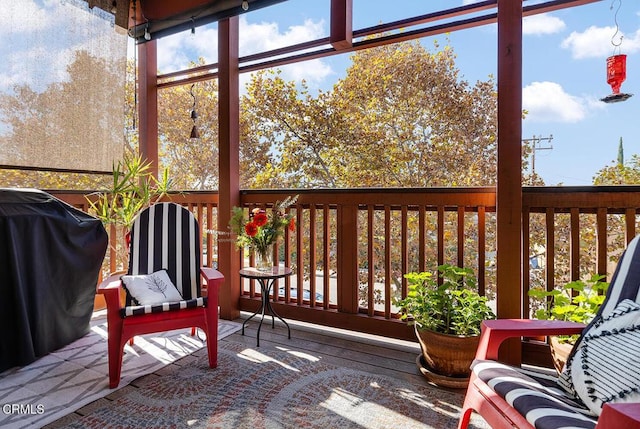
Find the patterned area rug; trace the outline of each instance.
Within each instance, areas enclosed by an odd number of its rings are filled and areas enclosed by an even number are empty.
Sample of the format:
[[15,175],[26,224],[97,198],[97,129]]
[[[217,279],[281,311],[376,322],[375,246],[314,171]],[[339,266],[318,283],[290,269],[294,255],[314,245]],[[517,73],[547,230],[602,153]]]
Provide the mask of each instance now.
[[[214,371],[208,368],[205,354],[199,352],[197,359],[184,366],[178,366],[110,403],[99,408],[65,427],[70,428],[233,428],[261,429],[280,428],[432,428],[443,429],[456,427],[462,401],[461,394],[435,388],[423,382],[402,380],[327,364],[319,357],[283,348],[252,348],[237,342],[220,342],[218,367]],[[476,427],[488,427],[476,422]]]
[[[134,346],[126,345],[123,360],[121,381],[117,389],[108,389],[107,333],[105,319],[101,318],[93,321],[90,333],[61,349],[49,354],[27,366],[8,370],[0,374],[0,427],[5,428],[40,427],[73,412],[79,408],[127,385],[140,376],[154,372],[178,359],[204,347],[204,343],[197,336],[191,337],[188,329],[178,330],[135,337]],[[223,338],[242,328],[240,323],[219,320],[219,337]],[[11,406],[21,407],[12,410]]]

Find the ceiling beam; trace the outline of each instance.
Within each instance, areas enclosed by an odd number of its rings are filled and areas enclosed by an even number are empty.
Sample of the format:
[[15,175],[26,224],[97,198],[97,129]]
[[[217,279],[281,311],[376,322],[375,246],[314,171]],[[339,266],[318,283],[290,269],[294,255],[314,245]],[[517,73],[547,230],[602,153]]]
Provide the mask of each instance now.
[[[183,0],[179,2],[174,0],[164,0],[146,1],[138,0],[138,6],[135,14],[131,10],[131,15],[135,17],[135,23],[129,29],[129,35],[140,43],[185,31],[194,31],[198,27],[260,9],[283,2],[288,0],[247,0],[249,8],[245,11],[240,0]],[[133,9],[133,0],[131,2]]]

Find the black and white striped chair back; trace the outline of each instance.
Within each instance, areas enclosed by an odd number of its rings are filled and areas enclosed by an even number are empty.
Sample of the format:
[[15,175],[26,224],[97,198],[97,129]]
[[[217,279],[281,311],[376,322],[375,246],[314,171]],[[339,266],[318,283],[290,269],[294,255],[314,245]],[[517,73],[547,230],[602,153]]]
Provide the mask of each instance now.
[[[176,203],[165,202],[155,204],[141,211],[134,221],[131,231],[129,266],[128,273],[132,275],[149,274],[162,269],[166,269],[170,278],[182,296],[184,300],[190,300],[201,296],[200,253],[199,226],[195,218],[189,210]],[[131,298],[127,296],[127,306],[131,305]]]
[[[628,342],[632,337],[617,337],[611,334],[622,334],[625,329],[613,330],[606,335],[592,335],[591,332],[613,317],[612,314],[623,314],[623,310],[617,309],[622,301],[629,299],[640,304],[640,235],[630,242],[619,260],[604,301],[593,321],[586,327],[572,351],[563,372],[557,377],[506,365],[492,360],[476,360],[472,366],[474,374],[509,404],[532,425],[538,429],[585,428],[594,428],[598,418],[596,402],[585,402],[585,397],[601,395],[592,388],[601,386],[603,378],[607,383],[606,392],[612,391],[611,399],[622,396],[617,393],[626,390],[627,383],[626,370],[635,373],[635,367],[631,365],[637,355],[639,347]],[[608,363],[599,359],[603,354],[612,356]],[[589,353],[582,353],[581,348],[590,348]],[[575,370],[579,385],[571,374]],[[595,360],[585,358],[590,354],[595,356]],[[599,338],[607,338],[602,343],[598,345]],[[613,369],[623,366],[625,371]],[[620,349],[612,348],[619,343]]]
[[599,310],[599,314],[604,315],[611,313],[620,302],[625,299],[630,299],[635,302],[640,302],[640,236],[636,236],[628,245],[618,263],[610,284],[605,301]]
[[[630,241],[619,260],[611,280],[606,295],[605,300],[594,318],[583,331],[587,332],[594,324],[599,323],[602,318],[608,316],[624,299],[629,299],[640,304],[640,234]],[[578,345],[584,337],[580,337],[573,349],[571,356],[578,350]]]

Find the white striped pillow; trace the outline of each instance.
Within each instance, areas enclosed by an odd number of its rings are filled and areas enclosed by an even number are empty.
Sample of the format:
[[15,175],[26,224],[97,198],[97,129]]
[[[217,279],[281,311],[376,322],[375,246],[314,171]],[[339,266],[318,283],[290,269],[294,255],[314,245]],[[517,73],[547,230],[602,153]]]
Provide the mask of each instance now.
[[570,371],[573,388],[582,401],[596,414],[600,415],[604,403],[611,402],[640,402],[640,304],[628,299],[620,302],[613,312],[594,325],[584,337],[577,350],[571,363]]

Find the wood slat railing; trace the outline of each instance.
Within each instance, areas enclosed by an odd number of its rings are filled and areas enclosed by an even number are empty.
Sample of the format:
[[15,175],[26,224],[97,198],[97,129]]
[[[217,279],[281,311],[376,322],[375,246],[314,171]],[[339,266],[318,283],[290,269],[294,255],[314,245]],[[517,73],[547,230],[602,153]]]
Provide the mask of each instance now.
[[[411,271],[433,270],[443,262],[471,267],[478,277],[479,292],[494,300],[496,292],[495,264],[496,258],[496,197],[494,188],[289,190],[242,191],[240,201],[244,207],[268,207],[292,194],[300,194],[294,209],[298,227],[294,233],[288,232],[277,250],[280,262],[294,269],[294,277],[282,280],[274,290],[274,306],[282,316],[311,322],[402,338],[414,338],[411,330],[398,320],[392,300],[406,295],[407,283],[401,274]],[[611,276],[617,258],[628,241],[636,234],[638,210],[640,206],[640,186],[621,187],[551,187],[523,189],[523,262],[522,303],[513,303],[521,306],[525,318],[533,311],[526,292],[532,287],[553,288],[565,282],[596,273]],[[202,227],[204,264],[211,265],[217,263],[217,242],[227,231],[217,225],[218,195],[214,192],[184,192],[171,197],[194,211]],[[240,285],[242,292],[239,308],[246,311],[258,308],[259,288],[247,281]],[[87,211],[87,205],[82,192],[51,192],[75,206]],[[107,259],[112,263],[117,260],[118,246],[113,246]],[[242,265],[252,264],[251,256],[239,255]],[[111,243],[120,242],[119,231],[112,231]]]

